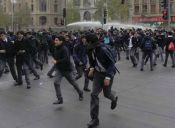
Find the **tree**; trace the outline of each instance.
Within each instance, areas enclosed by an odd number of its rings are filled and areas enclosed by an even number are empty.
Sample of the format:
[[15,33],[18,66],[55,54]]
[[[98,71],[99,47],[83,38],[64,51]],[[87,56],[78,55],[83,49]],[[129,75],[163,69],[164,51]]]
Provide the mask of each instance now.
[[19,10],[16,11],[18,12],[15,12],[14,17],[14,24],[17,25],[18,25],[19,29],[23,27],[27,27],[32,24],[32,19],[30,14],[31,12],[30,8],[26,5],[22,6]]
[[119,21],[124,22],[128,21],[129,13],[128,9],[128,5],[126,4],[121,4],[121,1],[119,0],[99,0],[96,5],[97,9],[97,11],[95,15],[94,16],[95,19],[97,20],[101,20],[103,19],[104,7],[105,9],[104,5],[105,1],[107,2],[108,18],[109,21],[113,21],[115,20]]
[[66,14],[67,12],[66,17],[67,24],[81,20],[80,19],[80,17],[79,8],[74,7],[72,1],[71,1],[67,3]]
[[8,15],[4,12],[2,7],[0,5],[0,27],[7,28],[5,27],[9,26],[10,22],[10,18],[9,15]]

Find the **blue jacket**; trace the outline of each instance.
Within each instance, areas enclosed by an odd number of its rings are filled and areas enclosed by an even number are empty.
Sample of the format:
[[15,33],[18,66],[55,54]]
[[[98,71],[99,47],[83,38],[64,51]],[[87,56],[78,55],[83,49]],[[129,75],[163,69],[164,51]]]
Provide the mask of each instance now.
[[87,47],[81,42],[82,43],[78,43],[77,46],[76,44],[73,50],[73,56],[75,63],[75,64],[79,65],[80,62],[82,62],[84,66],[85,65],[87,64]]

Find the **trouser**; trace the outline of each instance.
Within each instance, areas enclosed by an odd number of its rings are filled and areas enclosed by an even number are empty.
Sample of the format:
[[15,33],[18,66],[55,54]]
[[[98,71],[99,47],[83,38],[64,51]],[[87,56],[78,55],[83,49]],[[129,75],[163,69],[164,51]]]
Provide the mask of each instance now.
[[0,59],[0,77],[1,77],[4,71],[6,62],[4,59]]
[[172,51],[166,51],[165,54],[165,60],[164,65],[167,65],[167,63],[169,55],[170,54],[172,62],[172,66],[175,66],[175,59],[174,52]]
[[83,92],[82,91],[79,87],[79,86],[75,81],[75,79],[73,79],[72,74],[72,72],[71,71],[67,72],[60,72],[58,69],[57,71],[57,75],[55,79],[54,84],[55,89],[57,98],[59,99],[57,100],[62,99],[62,95],[60,85],[61,87],[61,81],[63,77],[65,77],[71,85],[72,85],[79,95]]
[[84,73],[85,80],[84,85],[84,89],[87,89],[89,84],[89,80],[85,74],[85,66],[83,65],[77,65],[76,63],[75,67],[77,71],[78,75],[76,78],[78,79],[82,77],[83,73]]
[[37,77],[39,76],[35,69],[31,66],[30,61],[26,56],[25,56],[20,55],[16,57],[16,62],[18,77],[18,82],[21,83],[22,83],[22,67],[25,63],[26,64],[31,72]]
[[7,63],[8,63],[11,74],[14,80],[17,81],[17,76],[15,66],[14,57],[10,57],[12,58],[7,58]]
[[141,68],[142,70],[143,68],[145,63],[144,62],[146,58],[147,56],[148,58],[147,59],[151,58],[150,59],[150,69],[153,69],[153,55],[152,51],[149,52],[148,50],[147,52],[143,52],[142,55]]
[[130,58],[133,65],[137,65],[137,59],[135,55],[137,49],[135,48],[131,48],[130,53]]
[[41,61],[39,59],[38,61],[37,54],[33,54],[35,55],[31,55],[31,60],[37,65],[42,66],[43,65]]
[[103,92],[104,96],[112,101],[116,100],[115,99],[115,98],[114,94],[111,93],[112,83],[113,83],[113,79],[112,78],[109,86],[104,86],[104,81],[106,74],[107,73],[102,73],[95,71],[93,83],[93,86],[91,96],[90,111],[90,115],[93,121],[94,120],[98,120],[99,110],[99,100],[98,96],[103,89]]
[[47,75],[52,75],[53,73],[56,69],[56,64],[54,64],[48,72]]
[[23,64],[22,68],[25,78],[27,84],[30,84],[29,74],[27,65],[25,64]]

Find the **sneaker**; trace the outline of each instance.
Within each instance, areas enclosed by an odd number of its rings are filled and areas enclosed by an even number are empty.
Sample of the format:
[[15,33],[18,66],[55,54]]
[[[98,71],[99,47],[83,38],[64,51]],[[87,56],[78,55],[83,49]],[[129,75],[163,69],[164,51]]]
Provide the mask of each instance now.
[[82,101],[83,99],[83,93],[82,91],[79,95],[79,100]]
[[143,68],[141,68],[140,71],[143,71]]
[[60,99],[54,102],[52,103],[55,105],[59,104],[63,104],[63,99]]
[[98,119],[94,119],[92,120],[87,124],[88,126],[88,128],[93,128],[99,126],[99,120]]
[[34,80],[39,80],[40,78],[39,74],[38,76],[35,77]]
[[88,88],[87,88],[82,89],[87,92],[88,92],[92,91]]

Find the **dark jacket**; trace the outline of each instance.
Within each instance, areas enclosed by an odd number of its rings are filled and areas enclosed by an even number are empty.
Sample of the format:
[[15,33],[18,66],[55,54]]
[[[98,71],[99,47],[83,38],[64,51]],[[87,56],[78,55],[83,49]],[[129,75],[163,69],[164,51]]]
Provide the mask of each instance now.
[[26,45],[28,46],[27,50],[28,49],[29,54],[34,55],[38,52],[39,43],[36,38],[35,39],[32,35],[30,38],[26,39]]
[[80,62],[82,62],[84,66],[85,65],[87,64],[87,49],[85,45],[82,44],[84,43],[78,43],[78,44],[74,46],[73,55],[74,60],[76,65],[79,65]]
[[[116,70],[115,63],[111,60],[109,51],[107,49],[103,44],[99,44],[95,49],[96,50],[91,51],[92,54],[89,53],[89,56],[90,66],[96,68],[94,67],[98,66],[97,60],[98,58],[98,60],[103,67],[104,67],[106,71],[105,74],[106,72],[106,77],[108,77],[113,78],[116,73]],[[93,59],[92,55],[95,51],[95,55],[93,55],[97,58],[96,59]]]
[[[14,46],[15,52],[16,55],[19,56],[25,56],[29,55],[28,50],[29,52],[29,48],[27,44],[25,39],[24,38],[21,40],[15,40]],[[19,53],[20,50],[25,50],[25,53]]]
[[54,59],[57,61],[56,66],[58,70],[62,72],[67,71],[72,71],[72,65],[70,59],[70,55],[67,47],[63,45],[59,46],[56,46],[54,52]]

